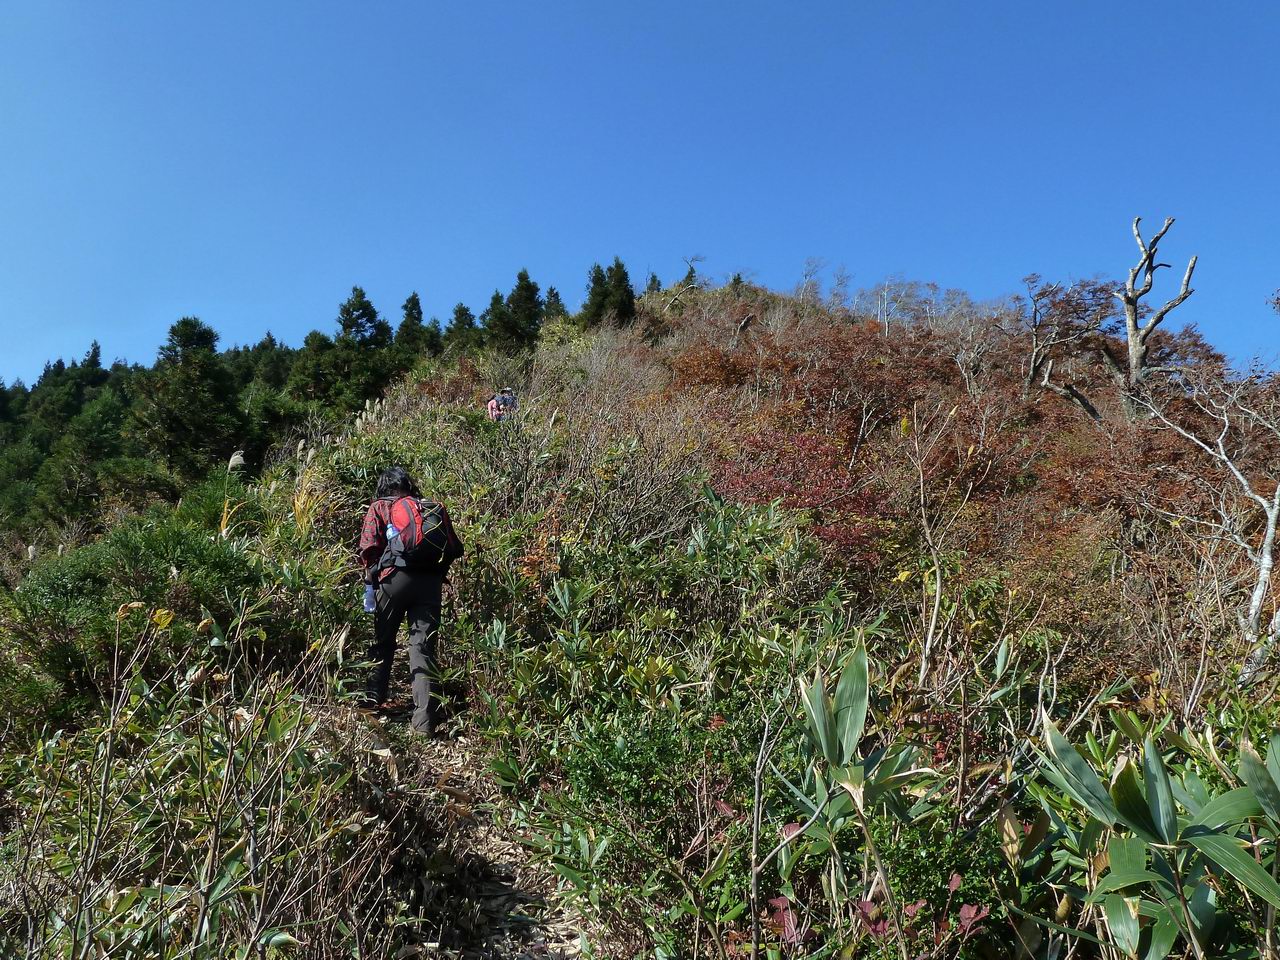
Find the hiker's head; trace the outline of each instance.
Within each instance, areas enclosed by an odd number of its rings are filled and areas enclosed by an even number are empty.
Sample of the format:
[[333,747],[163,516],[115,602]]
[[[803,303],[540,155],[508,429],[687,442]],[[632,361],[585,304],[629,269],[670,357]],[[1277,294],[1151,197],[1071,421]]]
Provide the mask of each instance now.
[[509,386],[502,388],[501,393],[504,395],[512,395],[514,392],[513,388]]
[[415,495],[417,488],[405,469],[400,466],[392,466],[383,471],[378,480],[376,491],[376,496],[380,498],[386,497],[405,496]]

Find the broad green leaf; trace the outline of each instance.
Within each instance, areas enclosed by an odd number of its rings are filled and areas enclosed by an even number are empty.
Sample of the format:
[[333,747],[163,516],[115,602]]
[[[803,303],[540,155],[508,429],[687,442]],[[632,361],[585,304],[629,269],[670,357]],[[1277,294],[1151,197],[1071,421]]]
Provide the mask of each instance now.
[[1189,833],[1183,838],[1203,853],[1221,869],[1248,890],[1274,906],[1280,907],[1280,886],[1258,862],[1246,852],[1241,840],[1219,833]]
[[1176,920],[1172,914],[1165,912],[1150,928],[1150,938],[1142,960],[1164,960],[1170,952],[1178,936],[1179,930]]
[[869,701],[868,662],[865,647],[860,642],[841,672],[834,694],[835,735],[840,765],[848,764],[853,759],[865,725]]
[[1261,807],[1274,822],[1280,823],[1280,787],[1272,774],[1272,761],[1276,754],[1276,749],[1272,748],[1265,765],[1251,745],[1245,741],[1240,748],[1240,775],[1253,793]]
[[1110,717],[1114,725],[1120,729],[1127,737],[1135,743],[1141,743],[1145,737],[1145,733],[1136,715],[1132,711],[1120,710],[1111,710]]
[[1203,946],[1208,945],[1216,928],[1218,917],[1216,892],[1211,884],[1203,881],[1196,883],[1188,900],[1188,904],[1195,926],[1193,933],[1197,941]]
[[1120,818],[1127,826],[1144,839],[1150,842],[1160,842],[1155,824],[1151,816],[1147,798],[1138,779],[1135,766],[1126,758],[1122,758],[1121,767],[1111,787],[1111,795]]
[[816,672],[812,684],[801,683],[801,698],[811,736],[823,757],[832,765],[839,765],[838,754],[836,750],[834,724],[827,702],[824,680],[820,668]]
[[1191,821],[1190,826],[1202,826],[1215,830],[1262,814],[1258,799],[1248,787],[1241,787],[1226,792],[1216,797],[1203,807]]
[[1125,873],[1145,870],[1147,863],[1147,845],[1140,839],[1114,834],[1110,839],[1107,846],[1110,871],[1114,873]]
[[1046,715],[1044,722],[1046,744],[1051,758],[1064,780],[1072,797],[1097,819],[1109,825],[1115,824],[1119,819],[1115,805],[1093,768],[1066,739]]
[[1137,952],[1139,936],[1138,920],[1128,901],[1119,895],[1111,895],[1105,898],[1103,907],[1112,939],[1123,952],[1131,957],[1135,956]]
[[1174,802],[1167,769],[1153,739],[1149,735],[1144,741],[1144,770],[1148,804],[1152,819],[1161,838],[1166,842],[1171,842],[1177,837],[1177,814]]
[[1112,870],[1106,874],[1086,899],[1090,902],[1097,902],[1110,894],[1137,886],[1148,885],[1164,893],[1169,887],[1161,876],[1146,870],[1118,871]]

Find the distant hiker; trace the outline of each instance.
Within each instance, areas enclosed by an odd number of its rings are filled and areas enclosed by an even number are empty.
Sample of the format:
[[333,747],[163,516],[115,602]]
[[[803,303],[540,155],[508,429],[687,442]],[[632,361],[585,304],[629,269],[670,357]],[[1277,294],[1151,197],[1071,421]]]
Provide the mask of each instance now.
[[492,394],[486,405],[487,416],[490,421],[496,421],[502,419],[502,410],[497,394]]
[[441,616],[442,585],[452,562],[463,554],[463,547],[442,504],[423,498],[404,468],[396,466],[382,472],[364,520],[359,549],[366,587],[366,606],[374,615],[374,637],[369,656],[375,663],[368,684],[365,706],[376,709],[386,705],[399,626],[408,617],[409,651],[414,709],[411,727],[418,732],[431,734],[436,716],[431,697],[432,676],[436,671],[436,645]]
[[502,388],[497,400],[500,412],[499,419],[505,420],[513,417],[517,410],[518,404],[513,388],[509,386]]

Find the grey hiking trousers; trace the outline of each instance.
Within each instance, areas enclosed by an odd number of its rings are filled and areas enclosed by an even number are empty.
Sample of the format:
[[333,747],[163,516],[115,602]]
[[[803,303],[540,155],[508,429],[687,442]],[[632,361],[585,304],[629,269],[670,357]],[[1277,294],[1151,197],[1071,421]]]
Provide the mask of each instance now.
[[377,704],[387,701],[398,630],[404,621],[408,620],[411,683],[415,707],[412,720],[413,730],[430,733],[434,713],[431,698],[432,680],[436,673],[436,645],[441,616],[442,578],[438,575],[399,569],[382,581],[377,590],[374,620],[374,640],[370,650],[370,659],[375,662],[368,684],[368,697]]

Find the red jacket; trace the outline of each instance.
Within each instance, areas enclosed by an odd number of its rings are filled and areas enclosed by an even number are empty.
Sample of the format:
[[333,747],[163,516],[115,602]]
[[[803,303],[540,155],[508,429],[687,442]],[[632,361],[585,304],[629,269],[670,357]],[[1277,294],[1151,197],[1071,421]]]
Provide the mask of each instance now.
[[[363,523],[359,547],[359,557],[364,573],[364,582],[369,583],[373,582],[373,574],[387,546],[386,529],[390,520],[390,511],[394,500],[384,499],[376,499],[369,504]],[[378,580],[382,579],[392,572],[392,567],[381,571]]]

